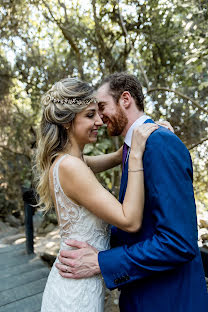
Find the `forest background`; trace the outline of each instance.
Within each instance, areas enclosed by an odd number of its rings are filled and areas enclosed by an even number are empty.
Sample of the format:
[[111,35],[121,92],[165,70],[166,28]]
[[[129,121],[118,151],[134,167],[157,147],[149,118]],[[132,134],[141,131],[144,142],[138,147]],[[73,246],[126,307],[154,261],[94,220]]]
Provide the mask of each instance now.
[[[40,119],[42,94],[50,88],[53,83],[67,76],[78,77],[96,86],[102,77],[117,71],[127,71],[136,75],[142,84],[145,95],[145,112],[155,120],[168,120],[174,128],[176,133],[186,145],[192,156],[194,171],[194,186],[197,205],[201,205],[204,209],[208,209],[208,70],[208,17],[207,0],[152,0],[148,1],[140,0],[52,0],[48,1],[42,0],[1,0],[0,15],[0,219],[10,214],[23,219],[22,189],[33,187],[32,166],[36,143],[36,132]],[[106,153],[116,150],[122,143],[122,138],[109,138],[104,127],[99,132],[99,138],[96,144],[87,146],[85,153],[89,155]],[[120,179],[120,167],[102,173],[98,177],[105,187],[117,196]]]

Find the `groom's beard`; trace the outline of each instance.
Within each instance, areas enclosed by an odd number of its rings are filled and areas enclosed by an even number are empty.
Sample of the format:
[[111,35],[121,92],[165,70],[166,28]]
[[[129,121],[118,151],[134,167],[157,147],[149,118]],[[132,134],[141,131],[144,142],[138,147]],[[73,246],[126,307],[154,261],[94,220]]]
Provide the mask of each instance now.
[[117,110],[115,114],[109,118],[105,118],[108,119],[105,121],[109,122],[107,127],[108,133],[111,136],[119,136],[123,131],[128,122],[128,120],[125,114],[122,109],[121,109],[119,105],[117,106]]

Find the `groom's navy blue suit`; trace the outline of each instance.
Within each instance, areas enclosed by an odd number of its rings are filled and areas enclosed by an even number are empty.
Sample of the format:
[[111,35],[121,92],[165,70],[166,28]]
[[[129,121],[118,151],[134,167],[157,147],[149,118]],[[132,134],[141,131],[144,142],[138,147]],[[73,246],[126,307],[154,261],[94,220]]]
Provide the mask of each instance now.
[[[106,284],[109,289],[121,288],[120,305],[120,312],[208,312],[208,300],[204,275],[201,259],[197,243],[197,228],[195,204],[192,182],[192,163],[188,150],[176,135],[161,126],[148,138],[143,158],[145,189],[145,203],[142,227],[138,233],[128,233],[112,226],[112,249],[99,253],[99,264]],[[120,202],[123,202],[127,184],[128,174],[128,161],[127,159],[122,177],[120,191]],[[154,122],[150,119],[145,122]]]

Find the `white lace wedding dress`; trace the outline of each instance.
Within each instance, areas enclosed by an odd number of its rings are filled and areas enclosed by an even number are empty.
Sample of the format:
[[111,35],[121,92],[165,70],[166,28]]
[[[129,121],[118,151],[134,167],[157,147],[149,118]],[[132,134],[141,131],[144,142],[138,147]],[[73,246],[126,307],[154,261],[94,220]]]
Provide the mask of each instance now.
[[[101,274],[93,277],[75,280],[61,277],[55,264],[58,260],[57,258],[49,275],[43,296],[41,312],[103,312],[104,308],[105,286]],[[69,238],[87,242],[100,251],[105,250],[109,248],[109,226],[105,222],[94,215],[85,208],[74,203],[65,195],[60,184],[58,172],[60,162],[68,155],[64,155],[56,163],[53,170],[53,181],[56,201],[56,205],[59,219],[60,229],[60,249],[73,249],[64,243],[64,241]]]

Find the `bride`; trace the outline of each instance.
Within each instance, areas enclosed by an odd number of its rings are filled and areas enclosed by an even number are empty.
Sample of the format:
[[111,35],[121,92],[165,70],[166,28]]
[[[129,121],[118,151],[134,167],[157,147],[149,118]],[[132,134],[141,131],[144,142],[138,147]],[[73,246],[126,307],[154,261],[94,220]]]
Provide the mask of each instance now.
[[[54,205],[60,228],[60,246],[61,250],[71,248],[64,243],[66,239],[73,239],[86,242],[93,246],[99,251],[109,249],[109,224],[112,224],[125,231],[132,232],[138,231],[141,226],[144,202],[144,193],[142,159],[146,141],[149,135],[159,127],[155,124],[145,124],[139,127],[134,131],[129,159],[129,167],[128,186],[123,204],[119,203],[97,180],[94,174],[113,167],[121,163],[122,159],[122,148],[111,154],[90,157],[82,155],[85,144],[96,142],[99,128],[103,123],[98,113],[98,106],[93,94],[93,90],[88,84],[73,78],[67,78],[58,82],[44,95],[42,100],[43,108],[42,119],[39,131],[39,139],[36,158],[37,180],[37,191],[39,195],[39,205],[44,207],[47,212]],[[105,288],[101,274],[83,279],[66,279],[61,276],[55,266],[56,260],[49,275],[43,296],[41,312],[103,312],[104,306]]]

